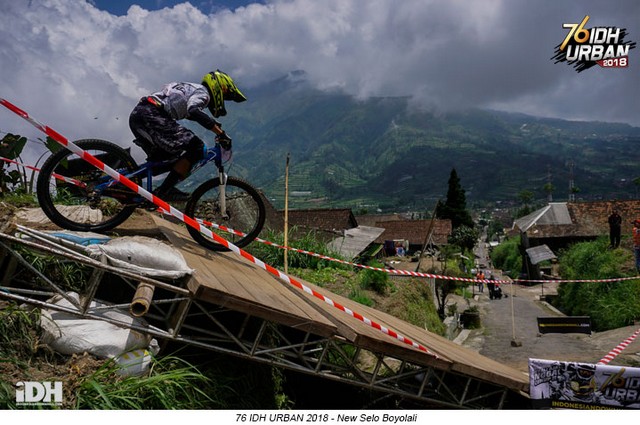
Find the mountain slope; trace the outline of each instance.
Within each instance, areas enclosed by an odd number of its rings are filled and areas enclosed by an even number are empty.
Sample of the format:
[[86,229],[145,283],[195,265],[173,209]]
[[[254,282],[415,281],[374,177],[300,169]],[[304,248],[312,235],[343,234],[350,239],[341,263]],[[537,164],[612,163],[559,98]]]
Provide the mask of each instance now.
[[554,185],[553,200],[567,200],[572,163],[575,186],[579,189],[577,199],[627,198],[636,196],[636,187],[632,181],[639,175],[632,151],[640,140],[640,128],[622,124],[591,122],[574,122],[534,117],[521,114],[476,110],[444,113],[416,110],[406,98],[372,98],[360,101],[339,93],[320,92],[309,87],[302,72],[297,72],[265,86],[245,91],[250,101],[229,106],[229,116],[224,118],[224,126],[234,138],[234,163],[231,173],[243,176],[265,191],[278,207],[283,206],[285,161],[287,154],[291,157],[289,179],[292,207],[348,206],[354,208],[431,209],[436,200],[444,197],[450,170],[455,167],[470,201],[516,200],[520,190],[531,190],[540,200],[547,197],[542,187],[549,181]]

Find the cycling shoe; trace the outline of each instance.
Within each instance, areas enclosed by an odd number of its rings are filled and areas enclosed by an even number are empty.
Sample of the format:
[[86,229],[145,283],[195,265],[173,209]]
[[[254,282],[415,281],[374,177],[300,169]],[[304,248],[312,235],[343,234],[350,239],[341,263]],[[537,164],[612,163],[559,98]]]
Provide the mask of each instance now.
[[190,194],[184,192],[172,186],[166,193],[162,194],[157,193],[159,194],[153,193],[158,197],[167,202],[174,201],[183,202],[189,200]]

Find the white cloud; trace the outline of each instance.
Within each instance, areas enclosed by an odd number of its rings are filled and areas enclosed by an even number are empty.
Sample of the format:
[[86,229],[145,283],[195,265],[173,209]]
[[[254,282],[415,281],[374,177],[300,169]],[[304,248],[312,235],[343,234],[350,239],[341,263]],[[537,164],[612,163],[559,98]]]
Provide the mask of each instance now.
[[[470,106],[490,106],[560,117],[630,122],[640,126],[638,106],[637,49],[632,50],[631,68],[624,70],[594,69],[578,74],[568,66],[551,62],[554,48],[566,34],[561,23],[577,21],[589,12],[595,25],[627,26],[630,40],[640,41],[638,3],[633,0],[618,0],[602,5],[596,2],[530,2],[522,0],[450,1],[426,0],[279,0],[206,15],[188,3],[150,12],[133,5],[126,16],[116,17],[78,0],[43,0],[35,2],[0,0],[3,12],[0,16],[0,77],[4,85],[0,94],[70,138],[101,137],[129,146],[128,115],[139,97],[171,80],[198,81],[205,72],[218,67],[230,73],[244,86],[263,83],[296,69],[304,69],[315,86],[327,88],[340,87],[358,97],[374,95],[414,95],[418,103],[443,107]],[[22,131],[19,119],[4,111],[0,123],[0,131]]]

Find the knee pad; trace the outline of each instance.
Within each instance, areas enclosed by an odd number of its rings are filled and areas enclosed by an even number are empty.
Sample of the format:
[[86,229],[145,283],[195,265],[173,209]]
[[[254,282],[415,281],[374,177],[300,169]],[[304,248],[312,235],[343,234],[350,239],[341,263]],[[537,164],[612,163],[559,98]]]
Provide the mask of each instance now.
[[185,147],[186,152],[183,156],[192,164],[193,164],[201,160],[204,156],[204,143],[197,137],[193,137]]

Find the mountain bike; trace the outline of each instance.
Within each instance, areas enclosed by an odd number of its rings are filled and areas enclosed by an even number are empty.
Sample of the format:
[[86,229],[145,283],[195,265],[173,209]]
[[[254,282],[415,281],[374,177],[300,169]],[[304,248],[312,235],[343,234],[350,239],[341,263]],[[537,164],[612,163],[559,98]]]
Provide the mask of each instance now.
[[[63,149],[52,154],[41,167],[37,182],[37,195],[40,206],[48,218],[57,225],[67,230],[80,231],[106,232],[123,223],[138,208],[148,208],[152,205],[145,199],[67,149]],[[217,170],[217,176],[202,183],[190,194],[174,203],[167,199],[174,207],[184,206],[184,214],[208,225],[214,224],[210,229],[238,247],[246,246],[258,236],[265,222],[265,205],[261,194],[246,180],[225,175],[224,165],[230,158],[231,150],[224,150],[217,140],[214,146],[205,148],[203,159],[193,165],[191,174],[213,161]],[[85,139],[74,142],[78,147],[91,154],[141,187],[144,180],[146,190],[152,192],[153,178],[169,171],[178,158],[154,160],[151,156],[142,165],[138,165],[127,150],[111,142],[97,139]],[[188,230],[193,239],[206,248],[217,251],[223,251],[228,249],[189,226]],[[235,229],[237,233],[221,232],[215,224]]]

